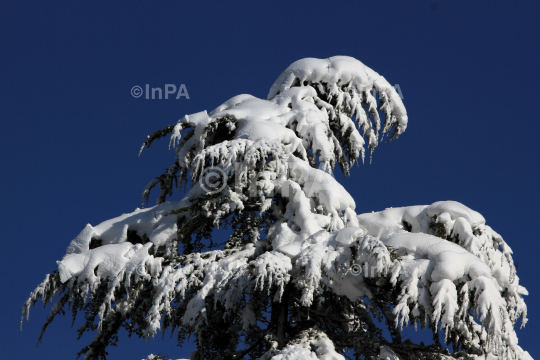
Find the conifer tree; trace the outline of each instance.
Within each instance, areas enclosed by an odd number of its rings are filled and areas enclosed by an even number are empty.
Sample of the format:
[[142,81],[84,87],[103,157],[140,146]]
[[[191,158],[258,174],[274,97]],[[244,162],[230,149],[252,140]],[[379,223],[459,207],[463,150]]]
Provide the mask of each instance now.
[[[181,355],[193,359],[326,359],[531,359],[530,355],[519,347],[514,328],[520,317],[524,326],[528,311],[522,297],[528,293],[519,283],[510,248],[477,212],[457,202],[444,201],[424,206],[413,206],[357,215],[354,199],[332,175],[335,170],[349,177],[353,164],[364,161],[366,148],[370,157],[381,139],[396,140],[407,128],[408,116],[399,94],[383,77],[354,58],[339,56],[326,59],[305,58],[290,65],[273,84],[266,100],[244,94],[234,97],[209,113],[205,111],[185,116],[176,123],[154,133],[144,141],[141,152],[159,138],[169,137],[169,148],[176,148],[175,162],[164,173],[150,181],[143,193],[143,208],[91,227],[89,223],[69,245],[57,269],[33,291],[23,307],[23,319],[39,298],[46,302],[56,299],[43,329],[69,305],[74,318],[84,311],[85,322],[77,332],[95,331],[96,337],[78,353],[86,359],[106,359],[107,346],[117,343],[119,329],[146,339],[170,328],[180,343],[193,333],[198,351]],[[433,334],[432,344],[416,343],[401,334],[407,326],[425,329]],[[228,226],[233,232],[223,244],[214,240],[211,234]],[[159,185],[157,205],[145,208],[152,190]]]

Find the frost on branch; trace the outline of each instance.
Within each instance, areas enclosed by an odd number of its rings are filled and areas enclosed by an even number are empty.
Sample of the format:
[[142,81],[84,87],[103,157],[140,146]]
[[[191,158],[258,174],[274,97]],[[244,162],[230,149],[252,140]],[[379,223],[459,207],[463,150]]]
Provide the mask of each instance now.
[[[152,189],[160,185],[157,206],[136,210],[92,227],[89,223],[69,245],[56,270],[37,287],[23,306],[23,315],[28,317],[30,308],[39,299],[55,302],[43,329],[69,305],[74,319],[79,311],[85,311],[85,322],[77,332],[96,331],[96,337],[80,352],[88,359],[105,359],[108,345],[116,345],[119,329],[146,339],[170,328],[181,343],[193,333],[198,350],[189,359],[345,359],[343,354],[352,352],[357,359],[445,359],[463,357],[482,359],[531,359],[518,345],[514,327],[519,318],[526,324],[525,289],[519,283],[509,245],[485,223],[483,216],[459,203],[448,201],[357,215],[355,199],[332,176],[336,163],[345,175],[364,153],[365,138],[371,153],[378,144],[380,130],[395,140],[405,129],[408,121],[404,105],[396,92],[383,77],[351,57],[334,57],[326,59],[299,59],[285,70],[272,86],[267,101],[246,94],[234,97],[209,113],[205,111],[189,115],[148,137],[140,150],[150,147],[153,141],[169,135],[169,148],[175,148],[175,160],[165,173],[151,181],[143,192],[143,205],[147,203]],[[409,324],[433,332],[434,344],[416,344],[401,333]],[[220,243],[211,235],[215,229],[230,228],[230,236]],[[169,201],[175,187],[190,188],[181,200]],[[444,345],[439,342],[439,331],[444,335]],[[443,348],[451,343],[454,354]]]

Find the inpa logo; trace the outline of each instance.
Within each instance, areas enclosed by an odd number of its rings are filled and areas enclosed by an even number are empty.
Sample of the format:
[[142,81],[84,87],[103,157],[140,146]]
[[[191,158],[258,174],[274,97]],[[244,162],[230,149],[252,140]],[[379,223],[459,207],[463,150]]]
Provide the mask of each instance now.
[[175,84],[165,84],[164,89],[160,88],[161,87],[150,88],[149,84],[145,84],[145,89],[137,85],[132,87],[131,91],[131,95],[135,98],[140,98],[144,94],[146,99],[169,99],[169,95],[174,95],[170,97],[172,98],[179,99],[184,96],[186,99],[190,99],[187,89],[185,84],[182,84],[177,88]]

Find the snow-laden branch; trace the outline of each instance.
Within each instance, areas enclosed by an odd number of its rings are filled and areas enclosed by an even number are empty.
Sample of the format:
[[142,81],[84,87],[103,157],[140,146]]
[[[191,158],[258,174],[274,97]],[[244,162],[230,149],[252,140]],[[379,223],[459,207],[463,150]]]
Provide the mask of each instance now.
[[[159,183],[163,189],[157,203],[165,202],[165,196],[172,194],[173,178],[179,176],[181,180],[186,180],[187,173],[200,165],[198,158],[201,152],[212,158],[219,158],[222,147],[212,147],[227,141],[246,139],[254,142],[262,138],[283,143],[286,153],[295,153],[301,158],[309,158],[311,165],[320,164],[320,168],[328,171],[338,164],[345,175],[349,175],[350,168],[360,158],[364,160],[364,136],[367,140],[371,154],[378,145],[380,125],[379,109],[385,114],[386,120],[382,135],[394,129],[393,140],[405,131],[408,120],[405,108],[395,89],[381,76],[354,58],[339,56],[326,59],[305,59],[295,62],[280,75],[272,87],[266,101],[249,95],[237,95],[219,106],[209,114],[205,111],[185,116],[175,125],[156,132],[145,141],[141,150],[150,146],[152,141],[171,132],[169,147],[176,147],[177,159],[167,172],[150,182],[143,195],[143,201],[148,199],[149,191]],[[376,99],[376,95],[380,95],[380,105]],[[187,129],[184,139],[181,132]]]

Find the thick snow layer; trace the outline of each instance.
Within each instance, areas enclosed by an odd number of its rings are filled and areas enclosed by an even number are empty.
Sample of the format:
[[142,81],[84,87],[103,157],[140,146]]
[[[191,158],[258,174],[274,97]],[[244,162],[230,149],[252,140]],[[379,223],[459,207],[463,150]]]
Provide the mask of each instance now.
[[[150,267],[159,266],[157,272],[161,271],[160,265],[161,259],[154,259],[152,255],[148,255],[148,248],[153,244],[149,243],[145,245],[138,244],[133,245],[128,242],[118,244],[111,244],[102,246],[92,250],[88,250],[81,253],[68,255],[61,261],[58,261],[58,267],[61,281],[65,282],[73,276],[78,276],[79,281],[87,281],[92,284],[96,282],[99,278],[114,278],[121,272],[127,270],[128,272],[139,271],[138,276],[146,275],[145,266],[147,262]],[[158,260],[155,264],[153,260]]]
[[[165,218],[167,214],[178,207],[179,202],[167,202],[152,208],[142,209],[137,208],[134,212],[125,214],[115,218],[105,221],[94,227],[88,224],[75,239],[71,242],[66,251],[66,256],[83,252],[88,251],[91,239],[101,240],[103,245],[108,244],[117,244],[127,241],[127,230],[136,231],[139,236],[147,235],[153,243],[155,241],[158,246],[167,240],[168,236],[164,234],[162,228],[157,229],[161,223],[170,220]],[[171,224],[171,230],[175,226]]]
[[477,212],[469,208],[458,202],[454,201],[440,201],[433,204],[426,208],[426,215],[430,217],[437,216],[446,213],[450,215],[452,220],[462,217],[470,223],[472,227],[476,227],[480,225],[485,224],[485,220],[483,216]]
[[452,281],[461,279],[466,275],[474,279],[480,276],[491,277],[491,270],[485,263],[472,254],[458,245],[431,235],[405,232],[399,232],[385,236],[381,240],[384,244],[397,250],[397,254],[403,259],[419,260],[426,259],[433,261],[434,266],[430,274],[425,274],[431,277],[430,281],[438,281],[442,279],[448,279]]
[[439,217],[438,223],[444,222],[445,223],[462,218],[474,229],[485,224],[485,220],[483,216],[477,212],[456,201],[440,201],[428,206],[412,206],[397,208],[390,208],[383,211],[363,214],[358,215],[358,222],[367,229],[369,234],[373,236],[383,236],[396,231],[404,229],[410,225],[412,232],[428,232],[430,222],[430,218]]
[[[354,227],[347,227],[332,234],[322,230],[306,239],[294,241],[280,246],[275,250],[290,257],[293,261],[293,278],[298,288],[302,289],[303,294],[301,300],[303,306],[310,306],[313,302],[315,294],[321,291],[323,286],[329,286],[336,294],[347,296],[351,301],[355,301],[364,296],[371,297],[371,291],[364,285],[363,277],[385,276],[391,274],[395,267],[392,263],[389,253],[384,244],[378,239],[365,235],[365,229]],[[352,247],[360,254],[355,261],[364,271],[363,275],[349,271],[350,264],[353,260]]]
[[420,231],[422,220],[426,206],[409,206],[411,207],[390,208],[380,212],[375,212],[357,215],[359,224],[365,228],[371,236],[380,237],[404,229],[404,222],[406,222],[412,226],[412,231],[416,232]]
[[[457,285],[464,282],[466,287],[476,293],[477,301],[476,309],[482,314],[481,319],[492,318],[489,327],[490,333],[499,335],[499,325],[507,319],[500,318],[499,308],[506,311],[506,304],[501,295],[496,280],[491,278],[491,271],[488,265],[481,260],[458,245],[431,235],[405,232],[399,232],[388,235],[380,240],[386,245],[393,248],[401,258],[400,265],[402,269],[399,279],[408,285],[403,289],[402,295],[393,313],[401,316],[401,326],[409,320],[409,310],[408,305],[419,305],[428,311],[433,308],[432,321],[440,322],[444,328],[454,328],[454,319],[459,311]],[[419,295],[428,289],[431,300],[428,304]],[[466,309],[462,309],[461,313],[466,313]],[[467,292],[462,296],[468,296]]]
[[[211,117],[215,119],[230,117],[236,120],[236,126],[235,139],[247,139],[254,141],[264,138],[268,140],[277,140],[285,145],[288,153],[299,152],[302,157],[306,157],[306,149],[311,148],[314,153],[320,152],[320,162],[335,162],[335,142],[330,134],[328,113],[324,107],[319,107],[314,103],[318,93],[311,87],[298,87],[289,90],[274,99],[268,101],[259,99],[248,95],[243,95],[235,97],[211,112]],[[358,151],[362,152],[364,142],[353,124],[350,130]],[[345,123],[339,127],[344,129]]]
[[378,237],[382,237],[398,231],[406,229],[413,233],[421,232],[444,237],[457,243],[465,250],[479,258],[491,268],[492,274],[500,286],[506,289],[514,288],[516,292],[526,294],[526,290],[518,285],[515,269],[511,255],[511,250],[502,237],[485,224],[485,218],[477,212],[455,201],[441,201],[428,206],[416,206],[397,208],[390,208],[383,211],[358,215],[358,223],[367,229],[368,234]]
[[306,162],[302,161],[295,157],[289,156],[289,171],[293,180],[302,186],[305,190],[307,196],[317,198],[326,212],[333,213],[340,211],[344,211],[349,208],[354,210],[356,206],[354,200],[341,184],[336,181],[334,177],[323,171],[311,167]]
[[308,359],[319,360],[346,360],[341,354],[337,353],[331,340],[327,337],[325,333],[316,329],[303,331],[292,341],[279,351],[273,350],[269,350],[260,360],[304,360]]
[[272,86],[268,95],[269,100],[294,85],[295,81],[303,82],[345,85],[346,84],[353,85],[359,94],[360,93],[374,89],[386,94],[389,99],[390,112],[397,118],[398,126],[398,132],[401,133],[406,129],[408,119],[405,108],[399,96],[390,84],[379,74],[352,57],[342,56],[335,56],[327,59],[308,58],[296,61],[287,68],[278,78]]

